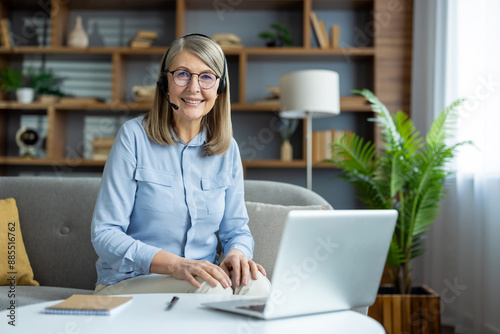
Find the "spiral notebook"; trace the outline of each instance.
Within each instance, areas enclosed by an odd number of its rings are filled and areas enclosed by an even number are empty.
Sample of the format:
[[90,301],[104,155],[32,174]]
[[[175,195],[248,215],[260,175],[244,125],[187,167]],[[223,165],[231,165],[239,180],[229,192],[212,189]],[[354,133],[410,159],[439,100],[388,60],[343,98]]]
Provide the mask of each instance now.
[[119,297],[111,296],[89,295],[79,295],[75,294],[63,301],[54,305],[44,309],[44,313],[51,314],[83,315],[111,315],[117,312],[130,302],[133,297]]

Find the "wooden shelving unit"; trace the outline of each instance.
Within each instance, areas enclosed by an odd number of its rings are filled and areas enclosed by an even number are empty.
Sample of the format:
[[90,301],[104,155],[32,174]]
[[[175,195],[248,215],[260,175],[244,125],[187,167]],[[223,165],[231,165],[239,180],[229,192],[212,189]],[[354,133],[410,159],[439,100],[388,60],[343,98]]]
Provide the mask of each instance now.
[[[132,103],[123,100],[125,76],[124,69],[130,56],[160,56],[168,49],[168,45],[142,49],[134,49],[127,47],[91,47],[84,49],[65,47],[65,35],[70,29],[69,23],[71,10],[120,10],[159,9],[174,12],[175,22],[172,26],[177,37],[184,35],[187,29],[186,15],[191,10],[207,10],[213,8],[213,1],[191,0],[173,0],[169,1],[149,0],[139,2],[130,0],[118,1],[77,0],[65,1],[52,0],[50,11],[50,45],[45,47],[29,46],[21,46],[10,49],[0,48],[0,67],[16,59],[32,55],[100,55],[109,56],[109,61],[112,65],[112,102],[95,104],[44,104],[38,103],[24,104],[8,101],[0,101],[0,176],[2,172],[2,166],[40,166],[61,165],[84,166],[103,166],[105,162],[82,159],[69,159],[65,157],[66,120],[68,113],[76,111],[94,113],[107,113],[114,111],[146,112],[151,106],[146,103]],[[315,61],[318,57],[337,60],[347,57],[351,60],[361,59],[373,64],[373,88],[376,94],[394,109],[409,110],[409,89],[411,73],[411,57],[407,57],[411,49],[411,1],[392,15],[388,26],[379,27],[372,37],[372,43],[368,46],[331,49],[321,49],[312,46],[312,30],[308,14],[313,10],[361,10],[374,12],[373,21],[377,23],[377,15],[391,8],[389,0],[250,0],[239,3],[234,10],[263,10],[276,11],[292,8],[302,13],[302,47],[278,48],[247,47],[239,49],[226,49],[225,54],[237,63],[238,72],[237,76],[238,84],[237,101],[233,101],[232,108],[234,113],[245,112],[266,113],[278,111],[278,104],[255,104],[247,101],[247,66],[255,58],[262,60],[289,60],[299,61],[310,60]],[[8,116],[14,113],[34,113],[46,115],[48,120],[47,157],[43,159],[26,159],[6,155],[7,143],[14,139],[7,137]],[[305,168],[305,160],[297,160],[285,162],[277,160],[244,161],[245,168]],[[0,3],[0,17],[9,19],[16,10],[32,9],[36,11],[38,5],[34,2],[23,0],[6,0]],[[370,106],[363,102],[355,103],[341,99],[341,112],[357,113],[371,111]],[[331,165],[318,165],[319,168],[331,168]]]

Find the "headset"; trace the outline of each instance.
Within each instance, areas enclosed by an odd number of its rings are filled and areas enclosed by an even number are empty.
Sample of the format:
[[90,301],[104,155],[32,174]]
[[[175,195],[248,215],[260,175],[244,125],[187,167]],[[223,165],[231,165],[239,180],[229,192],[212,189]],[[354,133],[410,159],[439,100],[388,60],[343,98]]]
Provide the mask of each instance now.
[[[163,93],[166,99],[172,106],[176,111],[180,107],[174,104],[169,100],[167,92],[168,88],[168,73],[165,73],[165,64],[170,48],[169,48],[166,53],[161,66],[160,78],[157,84],[159,88]],[[219,80],[219,85],[217,89],[217,94],[221,94],[225,90],[226,86],[226,81],[227,61],[225,56],[223,54],[224,60],[224,66],[222,75]],[[179,39],[183,39],[190,36],[199,36],[213,40],[213,39],[204,34],[196,33],[192,33],[183,36]]]

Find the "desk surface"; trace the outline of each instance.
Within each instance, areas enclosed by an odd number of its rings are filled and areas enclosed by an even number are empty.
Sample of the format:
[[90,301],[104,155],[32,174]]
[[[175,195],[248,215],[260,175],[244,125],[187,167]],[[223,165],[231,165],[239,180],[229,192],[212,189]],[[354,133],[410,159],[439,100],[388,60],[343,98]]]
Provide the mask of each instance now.
[[8,324],[9,318],[9,311],[0,311],[0,333],[107,333],[141,333],[147,332],[182,333],[252,334],[271,333],[353,333],[367,334],[372,333],[385,334],[383,327],[373,319],[352,311],[336,312],[267,321],[213,310],[203,307],[200,303],[241,298],[240,296],[202,295],[198,294],[176,294],[180,299],[170,311],[165,311],[166,305],[172,298],[174,294],[145,294],[141,295],[132,295],[132,301],[117,313],[110,316],[80,316],[43,314],[43,308],[58,303],[54,301],[41,303],[17,308],[15,312],[15,327]]

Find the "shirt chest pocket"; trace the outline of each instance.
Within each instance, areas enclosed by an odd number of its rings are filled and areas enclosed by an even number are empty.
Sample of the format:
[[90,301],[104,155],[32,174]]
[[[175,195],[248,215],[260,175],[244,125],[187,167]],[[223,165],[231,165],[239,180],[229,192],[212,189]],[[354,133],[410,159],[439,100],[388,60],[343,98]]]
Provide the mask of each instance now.
[[174,207],[175,196],[173,187],[174,183],[174,175],[167,172],[150,169],[138,168],[135,174],[135,179],[138,185],[135,199],[137,207],[148,210],[167,213],[173,213]]
[[232,179],[230,174],[219,174],[212,177],[202,177],[202,187],[203,193],[205,200],[208,214],[213,214],[223,212],[225,208],[225,201],[226,191],[232,183]]

